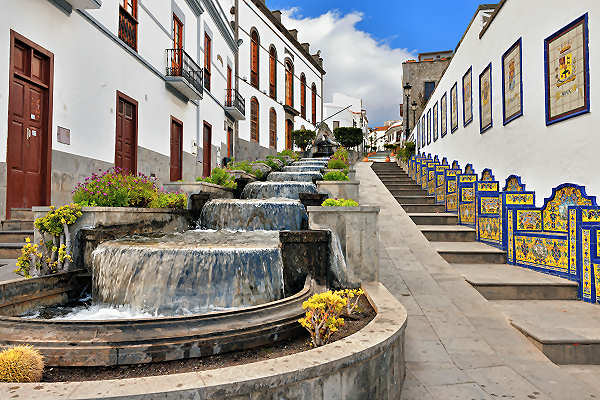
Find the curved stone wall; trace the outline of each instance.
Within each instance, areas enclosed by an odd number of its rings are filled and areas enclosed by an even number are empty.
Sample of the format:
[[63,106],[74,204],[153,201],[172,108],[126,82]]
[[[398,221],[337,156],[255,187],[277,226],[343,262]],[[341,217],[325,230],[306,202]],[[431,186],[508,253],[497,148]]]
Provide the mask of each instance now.
[[377,313],[376,317],[362,330],[340,341],[304,352],[270,360],[202,372],[112,381],[65,383],[0,384],[0,396],[37,400],[53,398],[84,399],[129,399],[134,400],[171,399],[275,399],[286,398],[320,400],[331,399],[399,399],[405,376],[404,339],[407,316],[405,308],[379,283],[369,283],[362,286]]

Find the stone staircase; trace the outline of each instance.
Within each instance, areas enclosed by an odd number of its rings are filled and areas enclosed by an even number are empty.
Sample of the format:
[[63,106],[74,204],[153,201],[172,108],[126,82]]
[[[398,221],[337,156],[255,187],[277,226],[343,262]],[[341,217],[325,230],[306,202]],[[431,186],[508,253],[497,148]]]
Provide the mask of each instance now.
[[435,204],[434,199],[412,180],[405,171],[394,163],[373,163],[372,169],[402,207],[434,249],[485,298],[506,315],[511,324],[530,340],[551,360],[560,365],[575,364],[592,368],[600,364],[600,306],[577,301],[577,283],[524,268],[506,264],[505,252],[497,248],[475,241],[475,229],[459,225],[457,214],[445,213],[445,206]]
[[25,244],[26,237],[33,240],[34,219],[32,209],[15,208],[11,210],[11,219],[1,221],[0,240],[0,259],[7,260],[15,260],[20,256],[22,246]]

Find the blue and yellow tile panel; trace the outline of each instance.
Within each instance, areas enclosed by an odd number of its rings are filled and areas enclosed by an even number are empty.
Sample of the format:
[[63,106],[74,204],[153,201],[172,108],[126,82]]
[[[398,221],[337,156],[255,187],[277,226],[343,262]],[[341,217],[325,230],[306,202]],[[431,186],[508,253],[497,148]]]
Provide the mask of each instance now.
[[457,181],[457,176],[461,174],[461,169],[446,169],[445,172],[445,196],[446,212],[457,213],[458,211],[458,194],[457,196],[458,189]]
[[446,195],[445,172],[449,169],[449,165],[446,163],[436,167],[435,178],[435,203],[440,204],[445,204]]
[[467,174],[465,173],[457,176],[458,214],[459,224],[474,227],[476,226],[476,191],[477,175],[473,174]]
[[499,190],[499,181],[480,180],[476,182],[476,213],[477,217],[476,222],[477,227],[476,232],[476,239],[499,248],[502,248],[502,197]]

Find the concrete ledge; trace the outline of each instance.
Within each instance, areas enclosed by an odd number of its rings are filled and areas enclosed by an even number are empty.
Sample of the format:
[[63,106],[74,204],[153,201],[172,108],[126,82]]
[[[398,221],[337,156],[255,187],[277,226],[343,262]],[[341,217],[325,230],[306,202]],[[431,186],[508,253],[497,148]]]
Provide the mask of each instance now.
[[330,197],[335,198],[351,199],[359,202],[359,188],[360,182],[354,181],[316,181],[317,188],[320,193],[326,193],[330,195]]
[[407,317],[407,311],[379,282],[363,284],[369,300],[377,312],[375,319],[360,331],[340,341],[301,353],[255,363],[200,372],[132,379],[90,382],[62,383],[0,384],[0,397],[34,400],[62,398],[69,399],[125,399],[132,400],[171,399],[234,399],[238,400],[291,398],[311,400],[340,399],[399,399],[405,376],[404,340]]

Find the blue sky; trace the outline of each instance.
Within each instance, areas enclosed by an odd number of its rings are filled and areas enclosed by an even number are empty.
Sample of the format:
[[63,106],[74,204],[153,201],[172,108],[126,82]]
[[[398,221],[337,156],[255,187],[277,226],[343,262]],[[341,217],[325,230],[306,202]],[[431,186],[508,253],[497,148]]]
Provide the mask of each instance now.
[[[326,13],[331,10],[338,10],[344,14],[356,11],[364,13],[364,19],[355,26],[359,29],[371,33],[375,39],[386,41],[393,48],[405,48],[411,51],[423,52],[454,49],[469,23],[477,7],[486,1],[466,0],[360,0],[267,0],[267,5],[272,9],[288,9],[292,7],[299,8],[297,16],[308,17],[316,17]],[[494,3],[498,1],[492,0],[487,3]]]
[[300,42],[311,43],[311,53],[321,49],[326,72],[324,98],[327,103],[335,92],[363,100],[371,127],[380,126],[386,121],[399,119],[399,104],[403,102],[402,87],[402,63],[409,59],[415,59],[419,52],[454,50],[472,18],[480,2],[473,0],[344,0],[265,0],[270,9],[280,9],[284,11],[282,22],[289,29],[298,29]]

